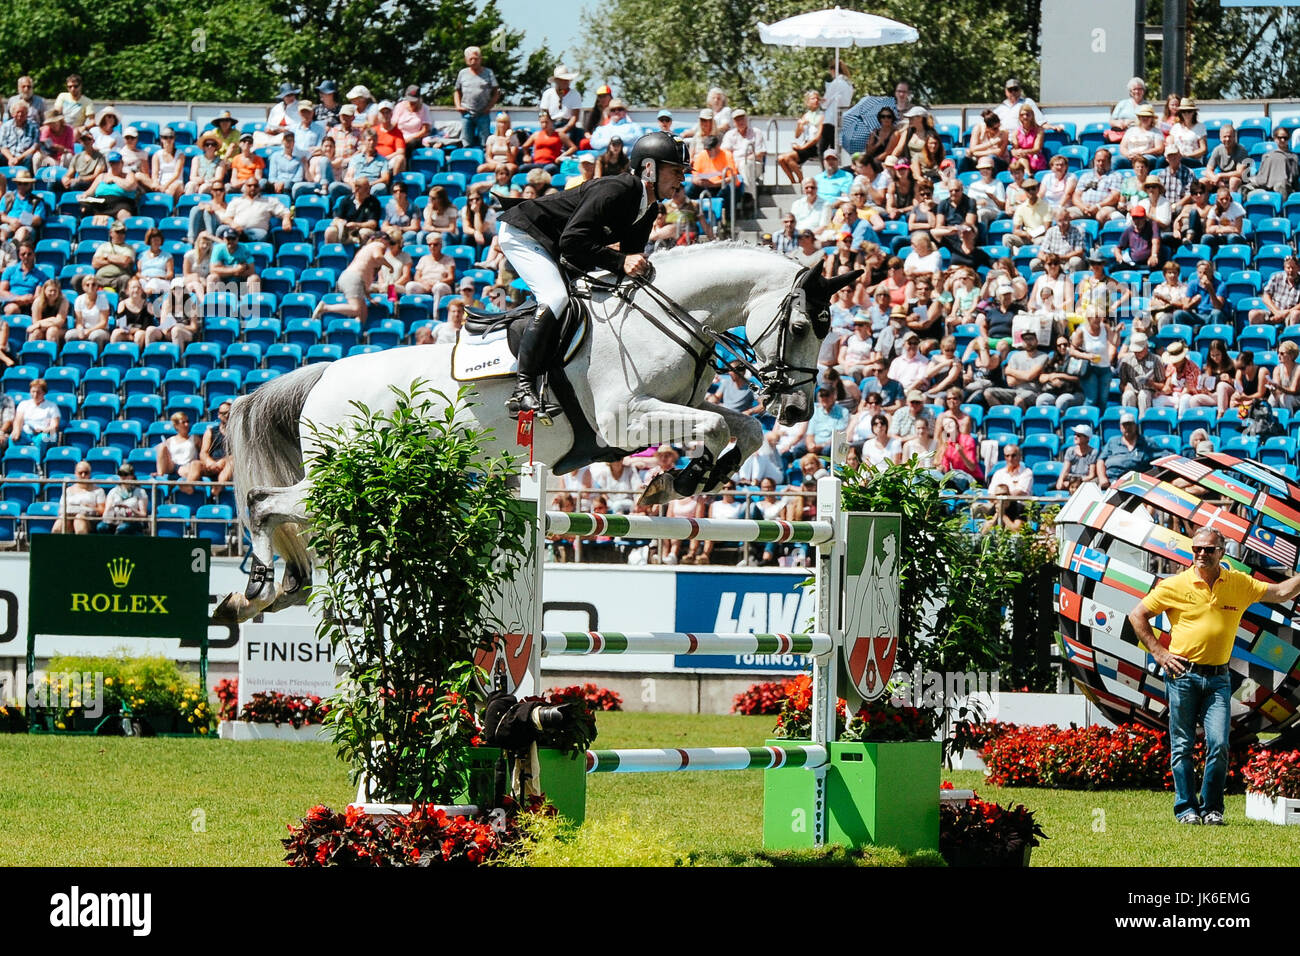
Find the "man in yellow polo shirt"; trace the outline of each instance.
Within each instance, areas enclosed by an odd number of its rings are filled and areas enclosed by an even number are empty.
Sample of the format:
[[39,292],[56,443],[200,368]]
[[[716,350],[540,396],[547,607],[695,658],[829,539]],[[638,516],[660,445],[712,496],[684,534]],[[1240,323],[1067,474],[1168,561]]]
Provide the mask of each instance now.
[[[1231,683],[1228,664],[1242,614],[1252,603],[1284,603],[1300,594],[1300,574],[1280,584],[1269,584],[1221,565],[1225,540],[1217,531],[1202,529],[1192,538],[1193,566],[1160,582],[1129,614],[1128,621],[1166,675],[1170,730],[1171,768],[1175,790],[1174,814],[1179,823],[1222,825],[1229,749]],[[1196,795],[1192,757],[1198,720],[1205,726],[1206,768],[1200,795]],[[1150,627],[1150,618],[1165,612],[1170,620],[1170,647],[1161,646]]]

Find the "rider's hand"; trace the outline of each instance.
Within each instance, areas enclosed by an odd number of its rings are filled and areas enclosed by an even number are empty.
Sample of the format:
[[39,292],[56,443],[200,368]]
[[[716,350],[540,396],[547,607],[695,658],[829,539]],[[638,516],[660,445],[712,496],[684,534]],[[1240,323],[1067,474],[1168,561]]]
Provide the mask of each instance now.
[[630,276],[641,275],[645,274],[649,271],[650,265],[648,258],[640,254],[632,254],[625,257],[623,264],[624,273]]

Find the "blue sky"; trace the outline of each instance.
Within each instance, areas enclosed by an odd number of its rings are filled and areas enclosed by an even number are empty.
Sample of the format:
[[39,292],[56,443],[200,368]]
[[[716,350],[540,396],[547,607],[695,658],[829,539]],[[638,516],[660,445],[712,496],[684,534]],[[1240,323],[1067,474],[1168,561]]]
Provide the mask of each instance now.
[[560,0],[556,2],[539,2],[535,0],[497,0],[497,6],[506,22],[512,27],[521,29],[526,33],[525,44],[530,51],[546,40],[554,52],[563,51],[566,63],[572,64],[575,59],[574,54],[579,41],[579,15],[587,4],[573,0]]

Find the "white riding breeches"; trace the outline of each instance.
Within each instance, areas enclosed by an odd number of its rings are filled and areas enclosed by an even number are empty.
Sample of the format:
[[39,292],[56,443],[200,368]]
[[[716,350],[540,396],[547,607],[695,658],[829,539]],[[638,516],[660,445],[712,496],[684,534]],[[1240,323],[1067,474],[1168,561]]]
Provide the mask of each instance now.
[[541,244],[524,230],[503,222],[498,225],[497,238],[502,251],[519,277],[526,283],[539,305],[546,305],[558,319],[564,316],[568,303],[567,288],[558,267]]

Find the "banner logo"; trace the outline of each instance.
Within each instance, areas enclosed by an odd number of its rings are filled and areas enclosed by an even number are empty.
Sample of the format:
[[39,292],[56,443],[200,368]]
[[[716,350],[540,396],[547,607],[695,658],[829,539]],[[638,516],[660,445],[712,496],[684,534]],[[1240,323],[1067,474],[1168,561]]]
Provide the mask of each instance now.
[[110,579],[114,587],[121,589],[127,586],[135,568],[135,563],[128,558],[118,557],[107,562]]

